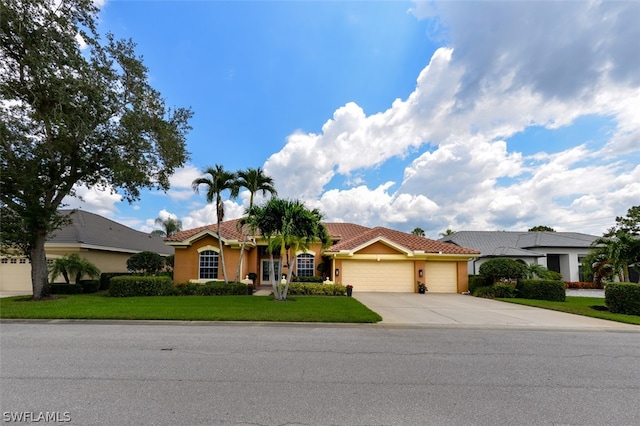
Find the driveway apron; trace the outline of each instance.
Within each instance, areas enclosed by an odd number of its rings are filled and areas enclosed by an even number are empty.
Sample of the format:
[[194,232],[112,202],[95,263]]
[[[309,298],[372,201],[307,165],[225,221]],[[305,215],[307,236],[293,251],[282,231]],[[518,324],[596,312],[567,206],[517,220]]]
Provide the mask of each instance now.
[[615,329],[640,331],[640,326],[615,322],[504,302],[465,295],[456,294],[378,293],[353,291],[353,297],[383,317],[381,324],[396,325],[420,325],[482,327],[547,328],[592,329]]

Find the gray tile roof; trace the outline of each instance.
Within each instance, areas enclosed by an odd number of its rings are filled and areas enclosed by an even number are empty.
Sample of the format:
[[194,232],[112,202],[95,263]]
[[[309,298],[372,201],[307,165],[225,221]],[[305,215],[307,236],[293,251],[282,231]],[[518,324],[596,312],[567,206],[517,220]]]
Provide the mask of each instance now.
[[47,244],[79,244],[93,246],[108,250],[131,252],[150,251],[165,255],[170,255],[174,253],[174,249],[165,244],[162,237],[154,236],[150,234],[135,230],[99,215],[81,210],[61,210],[60,212],[67,215],[71,214],[72,223],[54,232],[47,240]]
[[599,237],[586,234],[570,232],[520,232],[498,231],[459,231],[440,239],[440,241],[449,242],[481,251],[482,256],[506,256],[519,257],[532,256],[537,257],[544,255],[536,252],[536,248],[589,248],[592,242]]

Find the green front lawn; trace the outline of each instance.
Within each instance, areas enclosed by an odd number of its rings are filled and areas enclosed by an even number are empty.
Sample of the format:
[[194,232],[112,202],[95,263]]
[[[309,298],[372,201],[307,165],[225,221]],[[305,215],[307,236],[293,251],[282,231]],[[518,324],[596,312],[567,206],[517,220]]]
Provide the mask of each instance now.
[[381,317],[353,298],[347,297],[320,297],[308,296],[292,297],[286,302],[275,302],[271,296],[179,296],[118,298],[105,296],[101,294],[80,294],[76,295],[58,295],[52,300],[34,302],[23,296],[0,299],[0,318],[23,319],[100,319],[145,320],[240,321],[309,322],[349,323],[373,323],[381,321]]
[[560,302],[528,299],[508,298],[502,298],[496,299],[501,301],[553,310],[596,318],[626,323],[640,325],[640,316],[619,314],[609,312],[605,304],[605,299],[598,298],[567,296],[565,302]]

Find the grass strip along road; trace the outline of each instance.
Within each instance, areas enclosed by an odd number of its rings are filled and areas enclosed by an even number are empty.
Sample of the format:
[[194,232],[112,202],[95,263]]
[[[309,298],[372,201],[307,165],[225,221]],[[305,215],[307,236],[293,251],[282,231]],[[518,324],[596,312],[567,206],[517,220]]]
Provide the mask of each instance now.
[[347,297],[298,296],[289,298],[286,302],[276,301],[270,296],[179,296],[115,298],[99,294],[81,294],[77,295],[56,295],[52,300],[38,301],[30,301],[28,296],[22,296],[0,299],[0,318],[7,319],[109,319],[132,320],[180,320],[203,321],[259,321],[292,322],[365,323],[373,323],[381,321],[381,317],[353,298]]

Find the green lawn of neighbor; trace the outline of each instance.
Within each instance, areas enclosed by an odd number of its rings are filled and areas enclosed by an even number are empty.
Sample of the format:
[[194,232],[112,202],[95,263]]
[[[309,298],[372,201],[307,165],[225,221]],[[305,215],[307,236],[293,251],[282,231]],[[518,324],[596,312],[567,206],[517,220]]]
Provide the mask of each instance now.
[[28,296],[20,296],[0,299],[0,318],[10,319],[109,319],[132,320],[172,320],[305,322],[352,323],[373,323],[381,321],[381,317],[353,298],[347,297],[296,296],[289,298],[287,302],[274,301],[272,296],[179,296],[118,298],[106,296],[102,294],[80,294],[78,295],[56,295],[53,300],[39,301],[30,301]]
[[609,312],[605,304],[605,299],[599,298],[567,296],[565,302],[560,302],[528,299],[508,298],[500,298],[496,300],[507,302],[542,308],[580,315],[631,324],[640,325],[640,316],[632,315],[618,314]]

